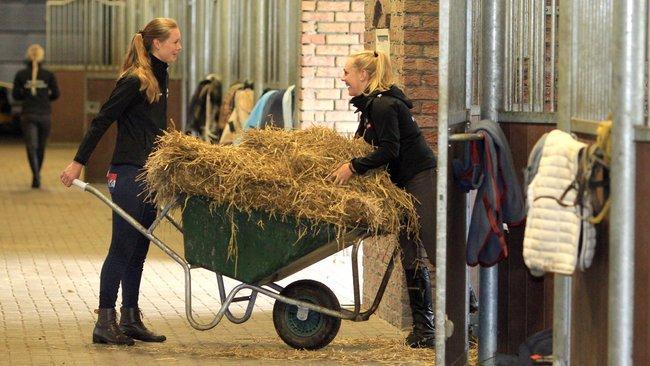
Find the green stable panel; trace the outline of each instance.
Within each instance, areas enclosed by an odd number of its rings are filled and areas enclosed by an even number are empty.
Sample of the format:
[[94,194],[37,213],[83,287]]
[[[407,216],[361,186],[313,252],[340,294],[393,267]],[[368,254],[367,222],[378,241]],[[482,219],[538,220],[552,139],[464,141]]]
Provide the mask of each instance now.
[[[190,197],[187,201],[182,215],[184,236],[185,258],[192,265],[201,267],[248,284],[262,285],[279,280],[300,270],[342,249],[343,245],[337,243],[334,226],[321,226],[319,230],[310,230],[311,226],[308,222],[289,217],[285,221],[269,217],[267,212],[253,211],[250,215],[240,212],[234,212],[234,222],[236,226],[236,242],[238,250],[236,258],[228,258],[228,247],[231,235],[231,222],[223,205],[210,212],[208,199],[201,197]],[[352,239],[359,237],[360,232],[356,231],[342,239],[346,246],[352,244]],[[299,231],[306,234],[299,236]]]

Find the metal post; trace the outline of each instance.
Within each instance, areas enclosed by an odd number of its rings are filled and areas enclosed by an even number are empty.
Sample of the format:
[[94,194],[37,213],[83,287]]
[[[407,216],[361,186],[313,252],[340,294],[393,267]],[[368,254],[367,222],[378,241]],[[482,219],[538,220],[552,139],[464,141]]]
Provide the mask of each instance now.
[[202,6],[201,17],[201,23],[203,26],[199,29],[204,29],[205,31],[201,32],[201,41],[202,65],[200,78],[203,79],[208,74],[212,72],[210,63],[212,55],[212,51],[210,48],[211,42],[211,38],[214,33],[212,30],[214,28],[214,24],[209,16],[212,12],[214,5],[213,1],[204,1]]
[[266,61],[265,56],[266,55],[265,48],[265,18],[266,0],[260,0],[256,3],[255,10],[255,59],[254,82],[255,98],[256,100],[261,97],[264,86],[264,69]]
[[278,80],[281,86],[284,87],[288,86],[289,82],[289,58],[291,57],[289,53],[289,43],[291,40],[290,24],[289,23],[291,6],[291,2],[286,2],[280,5],[278,26],[279,32],[279,40],[277,60],[279,64],[279,71]]
[[610,218],[609,289],[608,365],[629,366],[633,365],[634,294],[635,253],[635,181],[636,155],[634,137],[634,124],[641,124],[644,119],[644,78],[638,75],[644,75],[646,43],[647,0],[614,0],[613,39],[613,100],[614,120],[612,134],[611,192],[612,202]]
[[[188,75],[187,71],[190,59],[186,48],[182,55],[182,62],[180,66],[181,82],[181,112],[181,119],[179,127],[181,131],[185,131],[187,123],[187,113],[183,113],[187,110],[188,97],[189,99],[188,90]],[[179,26],[181,26],[182,36],[182,44],[185,49],[185,42],[187,39],[187,8],[187,4],[184,2],[180,4],[177,4],[176,8]]]
[[447,194],[448,166],[448,143],[449,109],[449,74],[450,36],[451,0],[440,0],[439,5],[439,28],[440,39],[439,62],[439,101],[438,142],[438,151],[437,164],[438,168],[437,177],[436,234],[436,254],[435,271],[436,275],[435,304],[435,321],[436,365],[445,365],[446,339],[445,325],[446,315],[446,289],[447,257]]
[[222,40],[221,47],[222,77],[222,83],[224,88],[229,88],[232,82],[232,55],[233,51],[232,42],[232,36],[234,32],[231,32],[230,28],[232,20],[232,0],[225,0],[221,2],[221,14],[220,21],[222,35],[221,33]]
[[[558,0],[552,0],[551,5],[551,33],[550,44],[553,45],[550,50],[550,75],[555,75],[555,65],[556,63],[555,59],[556,55],[555,49],[556,39],[556,20],[557,22],[556,1]],[[554,111],[556,110],[555,104],[555,88],[551,86],[550,90],[550,94],[549,98],[551,102],[551,110]]]
[[563,275],[554,274],[554,293],[553,316],[553,344],[554,366],[569,366],[571,363],[571,322],[572,296],[572,277]]
[[473,56],[472,35],[472,15],[475,10],[472,5],[473,5],[472,0],[467,0],[466,19],[466,62],[465,83],[466,87],[465,106],[467,110],[471,110],[472,104],[472,95],[473,87],[472,89],[473,76],[472,72],[473,68]]
[[483,81],[481,89],[481,119],[490,119],[498,123],[498,112],[502,109],[503,99],[503,82],[502,78],[504,54],[503,56],[504,33],[503,31],[504,23],[503,0],[482,1],[482,14],[483,16],[482,27],[483,38],[481,60],[483,75]]
[[253,10],[252,0],[246,0],[244,6],[244,12],[245,16],[244,20],[244,28],[247,36],[244,37],[243,52],[242,69],[243,79],[249,82],[252,80],[252,76],[253,40],[254,36],[253,29],[252,8]]
[[[482,1],[482,29],[483,39],[481,61],[483,76],[480,101],[481,105],[481,119],[490,119],[498,123],[498,113],[502,110],[503,102],[503,77],[502,77],[504,61],[503,47],[504,43],[504,13],[505,5],[503,0]],[[479,362],[483,365],[495,365],[495,357],[497,345],[498,277],[498,265],[487,268],[480,268],[480,294],[479,299],[480,303],[479,322]]]
[[51,12],[52,5],[46,2],[46,15],[45,19],[46,23],[45,22],[46,28],[46,35],[45,50],[46,60],[50,63],[53,59],[51,54],[52,46],[52,10]]
[[[560,1],[560,13],[564,15],[560,18],[559,29],[558,100],[557,112],[555,114],[555,121],[559,129],[569,132],[571,128],[570,120],[572,115],[573,61],[574,56],[573,47],[573,2],[569,1]],[[555,366],[570,366],[571,352],[571,320],[572,298],[572,277],[555,274],[554,279],[553,331],[553,353]]]
[[188,63],[187,67],[188,71],[187,83],[189,83],[188,90],[193,90],[198,83],[197,70],[197,65],[198,55],[197,50],[198,46],[197,33],[198,32],[197,25],[198,16],[197,11],[197,1],[195,0],[190,2],[189,7],[189,27],[188,31],[189,35],[189,52],[186,52]]

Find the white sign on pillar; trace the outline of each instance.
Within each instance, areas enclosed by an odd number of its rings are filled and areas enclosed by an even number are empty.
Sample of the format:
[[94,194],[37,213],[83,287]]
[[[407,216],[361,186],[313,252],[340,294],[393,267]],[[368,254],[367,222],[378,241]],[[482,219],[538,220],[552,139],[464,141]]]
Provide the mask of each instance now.
[[390,58],[390,40],[389,29],[384,28],[380,28],[375,30],[375,50],[380,51],[386,53]]

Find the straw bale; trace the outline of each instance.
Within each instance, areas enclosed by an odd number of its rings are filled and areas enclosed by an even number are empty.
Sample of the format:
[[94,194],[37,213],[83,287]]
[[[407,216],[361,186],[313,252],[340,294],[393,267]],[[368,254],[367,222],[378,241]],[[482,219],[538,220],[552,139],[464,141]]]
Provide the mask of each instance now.
[[310,221],[314,226],[322,224],[333,224],[340,235],[353,228],[364,228],[375,234],[397,233],[404,225],[410,233],[416,232],[418,223],[411,196],[393,184],[385,170],[377,169],[362,176],[354,176],[346,186],[335,185],[327,176],[350,158],[366,155],[373,148],[363,141],[347,139],[327,128],[311,128],[306,130],[288,131],[279,129],[247,130],[240,145],[213,145],[175,131],[165,133],[159,140],[157,149],[152,152],[145,167],[145,173],[139,178],[145,180],[150,199],[163,206],[179,196],[198,195],[210,198],[213,206],[226,205],[231,212],[237,210],[250,213],[253,209],[267,212],[272,216],[283,218],[290,216]]

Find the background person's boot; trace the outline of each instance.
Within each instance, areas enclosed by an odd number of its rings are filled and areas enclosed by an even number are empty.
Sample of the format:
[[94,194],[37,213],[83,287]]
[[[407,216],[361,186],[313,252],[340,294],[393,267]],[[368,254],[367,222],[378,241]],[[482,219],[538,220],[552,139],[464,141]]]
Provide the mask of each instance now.
[[146,328],[141,319],[141,313],[139,308],[129,308],[121,307],[121,314],[119,326],[123,333],[135,339],[147,342],[164,342],[167,338],[163,335],[158,335]]
[[116,312],[114,308],[101,308],[95,311],[99,315],[93,331],[93,343],[100,343],[120,345],[134,345],[134,340],[122,333],[117,324],[116,319]]
[[428,268],[421,266],[416,270],[405,270],[406,280],[413,322],[412,330],[406,339],[406,343],[411,347],[416,348],[431,348],[435,347],[435,331],[431,284]]

